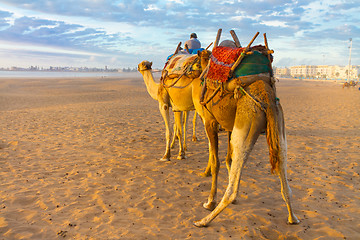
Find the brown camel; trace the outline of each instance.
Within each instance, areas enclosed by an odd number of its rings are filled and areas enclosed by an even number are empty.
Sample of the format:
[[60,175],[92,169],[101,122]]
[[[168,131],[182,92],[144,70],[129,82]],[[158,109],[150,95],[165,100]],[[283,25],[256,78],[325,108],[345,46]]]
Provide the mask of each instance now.
[[[205,125],[205,129],[209,140],[209,160],[212,178],[212,186],[208,200],[203,206],[207,209],[212,211],[209,215],[198,221],[194,222],[194,226],[201,227],[206,226],[235,199],[238,192],[242,170],[255,143],[260,134],[265,130],[270,154],[270,161],[272,168],[272,172],[279,176],[281,184],[281,192],[289,213],[288,220],[289,224],[297,224],[299,221],[293,212],[291,205],[291,191],[287,179],[286,163],[287,159],[287,146],[283,112],[275,91],[273,79],[269,73],[263,73],[248,77],[244,77],[234,78],[217,88],[208,83],[206,92],[203,97],[201,87],[202,83],[201,79],[195,79],[193,82],[193,99],[197,111],[201,116]],[[229,171],[229,183],[223,198],[217,206],[215,199],[217,191],[217,178],[219,170],[218,147],[218,126],[219,124],[227,131],[231,132],[230,141],[231,156],[232,162]],[[202,62],[209,57],[206,52],[201,52]],[[263,57],[266,58],[266,51]]]

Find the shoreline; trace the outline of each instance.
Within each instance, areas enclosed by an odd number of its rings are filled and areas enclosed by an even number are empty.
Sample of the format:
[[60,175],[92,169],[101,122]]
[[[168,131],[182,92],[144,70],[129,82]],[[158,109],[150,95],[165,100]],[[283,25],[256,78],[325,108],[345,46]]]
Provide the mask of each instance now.
[[140,73],[136,72],[68,72],[42,71],[31,71],[33,72],[25,71],[0,71],[0,79],[7,78],[13,78],[17,79],[22,78],[84,78],[101,77],[105,78],[110,77],[108,78],[117,77],[137,77],[137,78],[141,76]]

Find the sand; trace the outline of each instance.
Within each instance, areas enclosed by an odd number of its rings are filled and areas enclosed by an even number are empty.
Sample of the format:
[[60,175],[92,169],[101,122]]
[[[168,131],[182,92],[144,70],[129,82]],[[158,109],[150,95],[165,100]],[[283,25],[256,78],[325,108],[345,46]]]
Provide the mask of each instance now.
[[[209,213],[201,206],[206,200],[210,189],[211,179],[198,176],[206,167],[208,154],[207,141],[202,124],[199,119],[197,131],[199,142],[191,142],[191,125],[189,123],[187,160],[176,160],[178,149],[173,149],[171,162],[158,162],[165,150],[164,126],[156,101],[149,96],[140,75],[133,78],[0,79],[0,239],[360,239],[359,161],[360,157],[360,91],[356,88],[343,88],[337,83],[282,80],[277,83],[278,95],[284,109],[288,141],[288,169],[290,185],[293,191],[293,206],[301,224],[295,226],[287,225],[287,210],[281,197],[279,179],[271,174],[265,135],[259,137],[243,174],[237,203],[229,206],[206,228],[196,228],[191,224]],[[222,162],[219,177],[218,201],[222,196],[227,185],[227,171],[223,162],[226,154],[226,133],[220,132],[220,155]]]

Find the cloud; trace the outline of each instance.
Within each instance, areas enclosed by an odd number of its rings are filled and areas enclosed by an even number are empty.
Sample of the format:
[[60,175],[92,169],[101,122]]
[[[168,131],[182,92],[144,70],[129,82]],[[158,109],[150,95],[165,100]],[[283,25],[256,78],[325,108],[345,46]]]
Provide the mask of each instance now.
[[350,38],[356,36],[360,36],[360,28],[354,25],[343,24],[345,25],[336,26],[332,28],[327,28],[322,30],[314,31],[305,31],[304,36],[305,37],[312,39],[319,40],[320,38],[323,39],[327,39],[342,40]]
[[[91,1],[79,0],[74,4],[72,0],[59,0],[45,1],[35,0],[31,2],[23,0],[2,0],[7,4],[34,11],[50,14],[56,14],[60,16],[69,16],[84,17],[112,23],[128,23],[136,27],[157,27],[173,29],[180,31],[191,32],[192,29],[205,29],[209,31],[215,31],[219,28],[230,29],[237,29],[245,34],[249,34],[251,29],[266,30],[266,32],[273,32],[282,35],[294,35],[299,31],[313,29],[317,27],[308,16],[315,13],[323,16],[327,14],[335,14],[337,9],[348,10],[356,7],[355,3],[346,4],[339,2],[340,3],[329,4],[315,1],[305,0],[294,1],[290,0],[252,1],[202,1],[198,0],[192,1],[159,1],[155,0],[145,1],[138,1],[126,0],[122,1],[102,0],[95,0]],[[343,18],[343,15],[338,14],[338,18]],[[328,15],[328,19],[331,19],[331,15]]]
[[[107,31],[91,28],[86,28],[78,24],[69,24],[61,21],[57,21],[27,17],[16,18],[12,25],[8,24],[4,24],[7,28],[0,30],[0,36],[3,41],[7,41],[39,45],[43,45],[57,47],[61,47],[73,49],[100,52],[114,51],[115,49],[110,47],[113,45],[119,45],[123,40],[131,41],[128,36],[123,37],[119,34],[107,34]],[[6,23],[5,19],[1,20]]]
[[9,22],[10,21],[6,19],[12,16],[12,13],[4,11],[3,11],[0,10],[0,30],[2,29],[10,26]]
[[0,10],[0,18],[4,18],[11,17],[13,14],[7,11],[4,11]]
[[[74,52],[89,53],[97,56],[93,61],[101,61],[99,56],[127,63],[129,59],[136,60],[141,57],[164,59],[174,50],[178,42],[187,40],[190,32],[197,32],[200,39],[205,46],[214,40],[218,28],[223,28],[222,40],[231,38],[229,30],[234,29],[243,45],[247,44],[257,31],[267,33],[269,42],[281,51],[287,51],[290,55],[295,48],[302,55],[306,55],[309,47],[315,45],[322,49],[334,49],[351,36],[354,40],[354,50],[356,54],[356,40],[360,40],[359,27],[355,24],[360,21],[358,14],[360,8],[357,1],[327,0],[263,0],[245,1],[227,0],[223,1],[215,0],[204,1],[200,0],[150,0],[146,1],[120,0],[20,0],[2,0],[0,4],[0,23],[0,40],[47,47],[53,49],[62,49]],[[306,57],[296,59],[307,63]],[[256,40],[262,43],[261,37]]]

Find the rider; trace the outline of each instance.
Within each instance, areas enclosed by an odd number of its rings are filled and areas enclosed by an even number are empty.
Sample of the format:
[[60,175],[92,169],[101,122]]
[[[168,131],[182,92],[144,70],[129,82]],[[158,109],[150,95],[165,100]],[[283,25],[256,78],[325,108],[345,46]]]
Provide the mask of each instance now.
[[[195,33],[191,33],[190,35],[190,39],[186,41],[184,45],[185,47],[185,49],[184,49],[180,47],[178,53],[181,54],[197,54],[198,51],[200,51],[200,52],[204,50],[204,48],[201,48],[201,43],[197,38],[197,34]],[[172,54],[167,57],[167,61],[168,60],[175,54]]]
[[202,49],[201,48],[201,43],[197,38],[197,34],[195,33],[191,33],[190,35],[190,39],[186,41],[184,45],[186,50],[186,48],[188,49],[190,54],[196,54],[198,50]]

